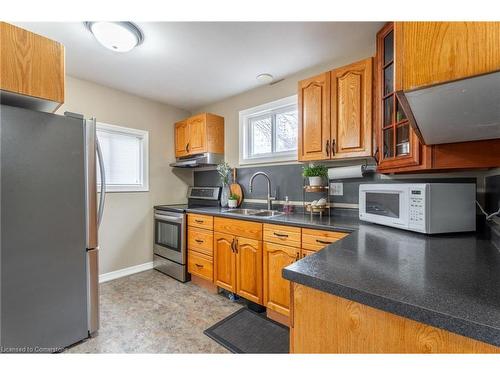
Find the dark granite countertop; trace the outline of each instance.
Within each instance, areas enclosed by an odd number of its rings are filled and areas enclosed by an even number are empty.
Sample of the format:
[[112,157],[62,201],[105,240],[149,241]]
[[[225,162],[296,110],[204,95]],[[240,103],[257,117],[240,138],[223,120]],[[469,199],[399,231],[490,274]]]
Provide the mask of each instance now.
[[252,221],[274,224],[304,227],[315,229],[321,229],[344,232],[351,232],[356,231],[359,225],[359,221],[357,217],[344,213],[344,211],[353,211],[347,210],[337,209],[337,212],[342,212],[342,214],[335,214],[330,217],[309,216],[311,214],[296,213],[271,217],[244,216],[244,215],[227,212],[228,208],[212,207],[197,208],[187,209],[187,212],[203,214]]
[[283,270],[283,276],[288,280],[411,319],[500,347],[500,252],[489,239],[475,233],[468,234],[426,235],[373,224],[360,223],[356,216],[345,214],[353,210],[335,209],[332,217],[319,218],[299,213],[268,218],[243,216],[229,213],[220,208],[196,208],[187,212],[269,223],[339,231],[352,232],[349,236],[330,245],[318,252],[292,264]]
[[341,240],[329,245],[324,249],[285,268],[282,273],[286,279],[385,311],[482,341],[500,347],[500,253],[490,240],[475,234],[426,235],[370,224],[360,224],[358,230]]

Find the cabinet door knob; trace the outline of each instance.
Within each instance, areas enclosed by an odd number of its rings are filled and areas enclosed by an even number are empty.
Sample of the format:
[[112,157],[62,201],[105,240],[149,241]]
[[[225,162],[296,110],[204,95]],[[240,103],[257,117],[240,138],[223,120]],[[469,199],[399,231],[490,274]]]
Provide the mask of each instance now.
[[329,154],[329,142],[331,141],[327,140],[326,143],[326,148],[325,146],[326,150],[326,154],[329,158],[330,155]]
[[335,150],[336,140],[334,139],[332,139],[331,143],[330,152],[331,150],[331,155],[334,156],[335,154]]
[[298,261],[300,258],[300,254],[298,251],[296,254],[296,259],[294,260]]
[[195,263],[195,265],[199,268],[203,268],[203,265],[201,264]]
[[196,219],[195,219],[196,224],[197,223],[201,223],[199,224],[204,223],[204,220]]
[[202,243],[205,241],[199,239],[195,239],[196,242],[201,244]]

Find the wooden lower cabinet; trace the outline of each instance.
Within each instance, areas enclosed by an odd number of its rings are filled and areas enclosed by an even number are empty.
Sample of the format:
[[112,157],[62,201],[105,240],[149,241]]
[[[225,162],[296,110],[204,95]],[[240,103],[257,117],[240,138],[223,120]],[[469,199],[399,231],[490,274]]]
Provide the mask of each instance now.
[[337,232],[333,232],[321,230],[302,228],[302,248],[307,250],[314,251],[318,251],[322,249],[328,245],[341,239],[347,236],[349,233]]
[[233,249],[234,242],[236,237],[225,233],[214,232],[214,244],[213,248],[214,254],[214,281],[216,285],[231,292],[236,293],[236,255]]
[[500,353],[500,348],[456,334],[389,313],[301,285],[292,283],[292,300],[290,344],[291,353]]
[[244,238],[224,233],[214,232],[214,280],[216,285],[226,290],[237,294],[246,299],[259,304],[263,304],[262,277],[262,242],[257,240]]
[[258,304],[263,304],[262,275],[262,242],[256,240],[236,237],[235,247],[236,253],[236,294]]
[[188,250],[188,272],[199,277],[208,281],[213,282],[213,263],[212,258],[205,254],[199,253],[195,251]]
[[282,269],[300,259],[300,249],[268,242],[264,242],[264,305],[269,309],[277,312],[285,316],[289,316],[290,300],[290,282],[282,277]]

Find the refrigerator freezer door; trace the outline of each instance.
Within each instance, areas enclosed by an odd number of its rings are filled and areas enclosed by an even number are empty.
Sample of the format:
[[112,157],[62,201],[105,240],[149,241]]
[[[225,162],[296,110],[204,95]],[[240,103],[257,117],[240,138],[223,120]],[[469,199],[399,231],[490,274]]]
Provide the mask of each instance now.
[[85,129],[83,120],[2,105],[0,110],[1,154],[1,319],[0,344],[4,350],[25,350],[56,351],[88,337],[86,222],[85,161]]

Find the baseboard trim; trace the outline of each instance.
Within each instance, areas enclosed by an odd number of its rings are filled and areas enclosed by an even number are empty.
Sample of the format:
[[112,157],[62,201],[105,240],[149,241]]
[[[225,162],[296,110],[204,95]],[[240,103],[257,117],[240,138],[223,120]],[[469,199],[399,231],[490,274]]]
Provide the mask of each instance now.
[[101,283],[109,281],[130,275],[148,270],[153,268],[153,261],[129,267],[99,275],[99,283]]

